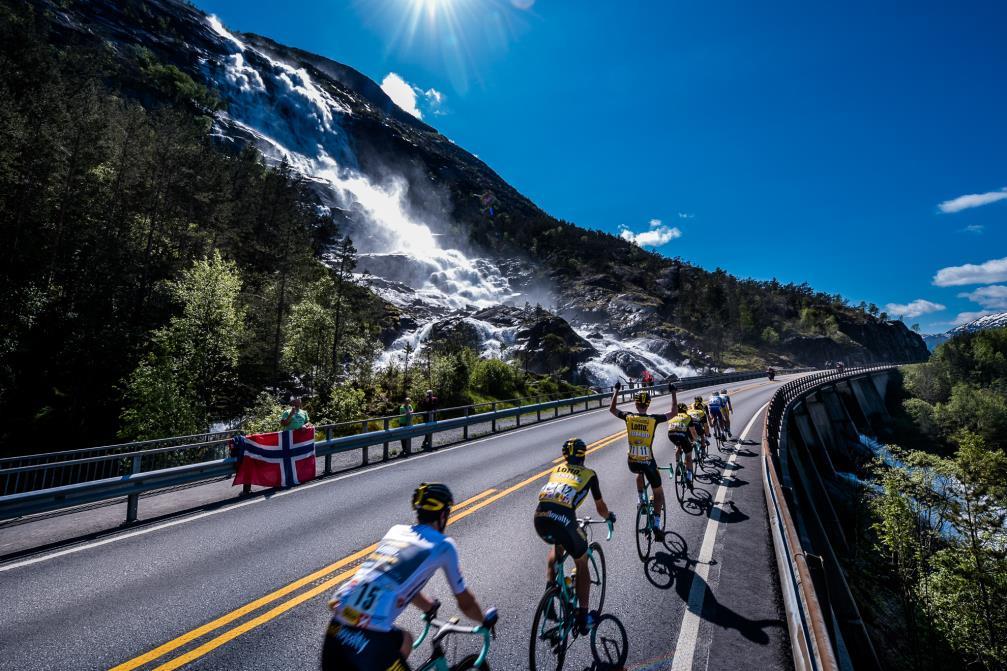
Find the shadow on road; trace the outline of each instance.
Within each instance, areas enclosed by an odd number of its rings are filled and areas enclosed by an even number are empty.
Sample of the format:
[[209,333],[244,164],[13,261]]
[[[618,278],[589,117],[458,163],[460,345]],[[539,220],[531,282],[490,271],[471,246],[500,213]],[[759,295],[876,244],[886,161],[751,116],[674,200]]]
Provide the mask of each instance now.
[[676,532],[668,531],[662,543],[658,545],[658,550],[643,563],[645,575],[650,583],[662,590],[671,589],[678,571],[683,567],[695,565],[696,560],[688,558],[688,546],[684,538]]
[[751,518],[739,509],[733,500],[728,500],[723,503],[731,509],[727,510],[720,508],[715,508],[711,510],[710,517],[721,523],[728,524],[733,524],[746,521]]
[[691,565],[675,566],[674,585],[679,596],[688,604],[694,581],[700,581],[704,592],[701,611],[698,613],[701,618],[725,629],[735,629],[748,640],[759,645],[767,645],[771,639],[765,629],[771,627],[782,627],[782,621],[778,619],[751,620],[720,603],[707,583],[692,570]]
[[700,516],[708,513],[713,506],[713,498],[709,491],[701,487],[694,487],[693,491],[687,491],[685,500],[681,504],[682,510],[687,514],[694,516]]

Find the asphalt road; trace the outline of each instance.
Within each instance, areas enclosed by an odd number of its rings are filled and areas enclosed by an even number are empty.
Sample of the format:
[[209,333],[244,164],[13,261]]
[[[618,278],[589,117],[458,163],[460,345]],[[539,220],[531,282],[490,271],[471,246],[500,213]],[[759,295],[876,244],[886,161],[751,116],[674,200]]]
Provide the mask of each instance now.
[[[77,546],[68,554],[53,553],[0,566],[0,602],[5,607],[0,635],[1,669],[316,669],[327,618],[326,598],[391,525],[410,520],[409,498],[417,482],[447,481],[459,501],[478,497],[459,508],[448,531],[458,542],[465,577],[484,607],[494,605],[502,615],[489,660],[494,669],[526,669],[532,616],[544,586],[546,545],[535,535],[531,522],[539,487],[565,439],[575,434],[596,447],[586,462],[599,472],[604,498],[620,518],[610,543],[599,532],[609,570],[605,611],[619,618],[629,634],[629,669],[792,668],[770,538],[758,460],[763,407],[784,379],[744,381],[731,386],[736,436],[750,424],[746,439],[699,478],[694,495],[680,508],[669,485],[669,538],[641,563],[634,544],[635,486],[626,467],[624,425],[604,410],[584,413],[427,454],[343,474],[283,492],[172,520],[171,525],[105,538],[99,546]],[[591,664],[587,641],[581,639],[570,650],[565,668],[580,671]],[[444,580],[437,575],[426,590],[444,601],[444,617],[456,611]],[[655,446],[659,461],[670,461],[674,452],[660,434]],[[399,620],[402,626],[418,632],[419,615],[411,609]],[[671,397],[656,398],[652,412],[664,412]],[[597,516],[589,500],[579,512]],[[417,666],[423,659],[419,650],[410,661]],[[459,639],[459,652],[470,643]]]

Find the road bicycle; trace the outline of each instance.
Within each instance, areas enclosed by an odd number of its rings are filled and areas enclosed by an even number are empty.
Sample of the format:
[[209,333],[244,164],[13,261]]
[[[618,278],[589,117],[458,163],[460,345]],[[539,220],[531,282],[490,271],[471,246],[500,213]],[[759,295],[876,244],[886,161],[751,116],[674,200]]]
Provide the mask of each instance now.
[[[690,484],[687,480],[687,469],[685,459],[685,450],[677,452],[675,467],[662,468],[661,470],[668,470],[672,477],[675,486],[676,498],[684,508],[685,494],[686,489],[691,489]],[[697,440],[692,442],[691,447],[693,459],[693,482],[695,479],[696,470],[701,466],[703,457],[699,456],[706,453],[702,435]]]
[[[638,501],[636,519],[636,542],[639,556],[642,561],[646,561],[649,556],[655,535],[654,522],[654,500],[651,494],[650,482],[644,476],[644,488],[642,494],[642,501]],[[667,518],[667,505],[662,513],[660,531],[661,537],[666,532]],[[658,470],[666,470],[670,472],[670,467],[658,467]]]
[[[490,647],[490,640],[495,637],[495,627],[459,625],[459,617],[453,617],[446,621],[436,619],[437,605],[424,617],[425,625],[423,632],[414,642],[412,648],[416,649],[427,639],[432,629],[436,629],[431,638],[432,652],[428,661],[418,667],[417,671],[463,671],[474,669],[489,671],[490,667],[486,660]],[[477,653],[468,655],[452,666],[448,662],[444,647],[445,639],[454,634],[483,636],[482,649]]]
[[722,453],[725,451],[725,447],[728,440],[725,427],[720,422],[724,420],[714,421],[713,429],[718,451]]
[[[581,634],[576,624],[576,612],[579,605],[575,590],[576,578],[576,566],[567,577],[564,571],[566,552],[558,545],[554,565],[555,579],[548,587],[541,598],[534,616],[530,639],[529,662],[531,671],[540,671],[553,668],[557,671],[562,669],[569,644]],[[591,602],[588,609],[601,613],[604,603],[606,584],[606,573],[604,556],[600,543],[591,541],[588,546],[587,558],[591,589]],[[607,524],[607,540],[612,540],[613,522],[609,520],[593,520],[589,517],[577,519],[578,528],[590,530],[591,525]],[[597,606],[593,604],[597,597]]]

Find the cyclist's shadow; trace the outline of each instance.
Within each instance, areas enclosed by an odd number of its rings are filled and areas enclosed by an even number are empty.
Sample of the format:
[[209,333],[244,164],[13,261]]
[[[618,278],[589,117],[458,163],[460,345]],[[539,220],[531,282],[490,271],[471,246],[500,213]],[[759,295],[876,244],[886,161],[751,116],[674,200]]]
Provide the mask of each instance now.
[[675,580],[682,570],[695,565],[696,561],[688,557],[688,545],[681,535],[673,531],[667,531],[663,542],[653,554],[643,563],[645,575],[649,582],[660,589],[667,590],[674,586]]

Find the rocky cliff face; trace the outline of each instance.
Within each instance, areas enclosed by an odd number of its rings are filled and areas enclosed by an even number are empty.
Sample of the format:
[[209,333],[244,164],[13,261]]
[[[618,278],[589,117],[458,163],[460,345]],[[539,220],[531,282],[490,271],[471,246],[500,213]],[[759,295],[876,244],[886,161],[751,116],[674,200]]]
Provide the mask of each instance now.
[[[142,47],[206,85],[223,103],[213,116],[215,138],[224,150],[253,145],[272,163],[285,162],[315,185],[320,203],[351,234],[360,251],[359,278],[398,312],[397,327],[384,334],[388,362],[409,346],[471,346],[489,356],[512,358],[535,372],[566,371],[570,377],[600,384],[650,369],[660,377],[687,373],[719,362],[709,346],[741,319],[740,311],[758,308],[781,323],[792,323],[799,308],[780,297],[764,302],[760,287],[734,295],[731,309],[704,308],[709,320],[697,318],[693,297],[713,294],[738,281],[649,254],[615,237],[583,230],[549,217],[479,160],[430,127],[397,107],[373,81],[346,65],[255,35],[230,32],[215,18],[176,0],[97,0],[63,2],[32,0],[34,5],[51,17],[59,39],[102,42],[124,61]],[[921,359],[927,355],[922,340],[902,325],[839,314],[839,338],[784,332],[782,342],[761,344],[759,332],[744,335],[769,361],[811,365],[839,359],[851,362]]]

